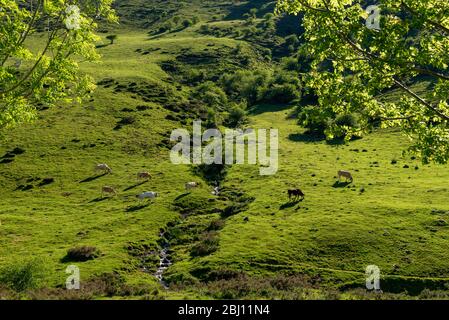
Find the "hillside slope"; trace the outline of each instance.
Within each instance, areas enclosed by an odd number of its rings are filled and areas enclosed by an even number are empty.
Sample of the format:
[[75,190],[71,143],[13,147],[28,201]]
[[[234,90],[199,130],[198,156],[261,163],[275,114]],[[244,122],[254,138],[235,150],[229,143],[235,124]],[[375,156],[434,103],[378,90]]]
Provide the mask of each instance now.
[[[185,298],[371,298],[375,296],[353,288],[365,288],[365,267],[375,264],[381,268],[384,292],[419,295],[423,289],[442,290],[449,282],[449,188],[449,166],[425,165],[401,152],[409,145],[407,139],[393,130],[377,130],[362,139],[346,144],[331,144],[305,132],[295,123],[295,105],[259,104],[250,108],[247,128],[279,129],[279,172],[273,176],[259,176],[259,166],[233,165],[220,170],[222,193],[218,197],[211,194],[213,181],[203,170],[186,165],[175,165],[170,162],[170,132],[177,128],[191,129],[192,120],[207,118],[205,107],[190,98],[192,74],[207,71],[206,80],[213,80],[223,73],[256,68],[272,69],[273,65],[252,37],[205,34],[200,31],[201,25],[244,28],[244,14],[254,7],[260,8],[257,19],[273,9],[273,1],[241,2],[235,6],[232,1],[120,1],[116,4],[123,21],[123,25],[105,28],[98,51],[103,55],[101,63],[82,65],[83,70],[94,77],[99,85],[91,100],[79,105],[65,105],[40,111],[37,122],[1,132],[0,159],[0,190],[2,197],[0,208],[0,268],[20,268],[24,262],[35,261],[44,267],[42,273],[33,274],[40,282],[31,293],[16,293],[0,285],[0,297],[19,294],[33,298],[77,297],[96,298],[104,297],[160,299]],[[167,19],[160,19],[162,10],[170,20],[177,15],[201,18],[197,24],[167,32],[155,32]],[[81,246],[95,246],[101,253],[94,259],[82,262],[67,259],[67,250]],[[74,264],[80,268],[82,291],[69,293],[63,289],[67,276],[66,267]],[[163,273],[163,284],[155,277],[164,247],[171,264]],[[292,188],[301,188],[306,194],[304,201],[290,202],[286,192]],[[338,183],[336,175],[341,168],[354,173],[354,183]],[[152,201],[139,202],[135,196],[145,191],[157,191],[161,196]],[[95,173],[94,165],[107,162],[114,171],[109,176]],[[277,35],[271,43],[273,52],[285,53],[283,38]],[[201,181],[201,187],[190,193],[185,193],[184,184],[189,181]],[[116,197],[102,197],[102,186],[112,186],[119,192]],[[137,181],[136,173],[149,170],[153,176],[149,181]],[[118,34],[117,43],[107,46],[106,33]],[[401,298],[405,296],[385,294],[386,298]]]

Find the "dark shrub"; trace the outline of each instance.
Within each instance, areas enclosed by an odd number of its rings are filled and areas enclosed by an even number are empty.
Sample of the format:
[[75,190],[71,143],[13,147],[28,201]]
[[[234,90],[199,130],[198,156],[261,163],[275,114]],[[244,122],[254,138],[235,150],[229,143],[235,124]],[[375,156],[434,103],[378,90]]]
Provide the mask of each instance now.
[[246,203],[242,203],[236,202],[226,207],[221,214],[222,219],[223,218],[227,218],[231,216],[235,215],[246,210],[248,207]]
[[291,71],[299,71],[301,68],[300,64],[297,58],[290,57],[286,57],[286,58],[281,59],[281,65],[284,70]]
[[224,227],[225,223],[225,221],[221,219],[219,219],[211,222],[207,229],[209,231],[216,231],[220,230]]
[[265,96],[265,100],[269,102],[285,103],[289,103],[300,98],[300,93],[295,85],[287,83],[281,85],[277,84],[276,84],[268,90]]
[[206,119],[204,126],[209,129],[212,128],[216,128],[219,126],[220,122],[217,112],[213,109],[208,107]]
[[125,117],[121,119],[121,120],[117,122],[116,127],[115,126],[114,130],[118,130],[122,128],[122,127],[126,125],[130,125],[134,123],[135,123],[136,120],[135,117],[129,116],[130,117]]
[[183,27],[186,28],[187,28],[193,25],[194,24],[192,20],[188,19],[185,19],[182,23]]
[[210,31],[210,26],[207,24],[205,24],[201,26],[199,30],[201,32],[199,33],[206,34],[210,34],[211,30]]
[[227,172],[227,166],[223,164],[212,164],[208,165],[206,164],[202,164],[197,166],[193,168],[193,170],[195,174],[203,178],[209,182],[214,183],[215,181],[219,182],[223,180],[226,176]]
[[335,120],[335,124],[339,126],[346,126],[352,128],[356,128],[359,126],[357,118],[354,114],[345,114],[343,115],[339,115]]
[[285,38],[285,43],[287,46],[291,46],[296,47],[298,46],[300,42],[298,36],[294,34],[290,35]]
[[309,130],[312,133],[319,134],[323,134],[326,129],[328,125],[328,120],[321,112],[318,107],[313,106],[309,106],[304,108],[299,112],[298,117],[298,123]]
[[100,256],[100,252],[99,251],[96,247],[90,246],[82,246],[78,247],[72,248],[68,250],[67,254],[63,260],[66,262],[70,261],[77,262],[82,262],[95,259],[96,258]]
[[241,106],[243,105],[234,105],[229,112],[228,116],[225,122],[226,125],[232,128],[236,128],[241,126],[246,123],[248,119],[247,116],[246,110]]
[[218,250],[219,245],[219,241],[218,236],[216,232],[208,232],[202,236],[202,238],[199,243],[198,243],[192,247],[191,252],[191,256],[195,257],[200,256],[205,256],[210,254]]

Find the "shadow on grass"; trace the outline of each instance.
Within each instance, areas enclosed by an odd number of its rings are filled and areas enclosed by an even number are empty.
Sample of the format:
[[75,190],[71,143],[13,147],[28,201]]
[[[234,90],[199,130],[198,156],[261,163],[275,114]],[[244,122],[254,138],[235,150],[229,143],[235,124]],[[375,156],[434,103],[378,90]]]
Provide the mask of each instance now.
[[337,181],[331,186],[334,188],[344,188],[350,185],[352,183],[350,182],[341,182]]
[[149,181],[141,181],[143,182],[139,182],[133,185],[128,187],[125,189],[124,190],[124,191],[128,191],[133,189],[144,184],[148,182]]
[[0,163],[1,164],[5,164],[10,163],[14,161],[14,158],[1,158]]
[[109,199],[108,197],[101,197],[103,196],[99,197],[88,202],[89,203],[97,203],[102,202]]
[[151,204],[149,203],[145,203],[147,204],[142,204],[130,206],[125,209],[125,212],[130,213],[128,212],[133,212],[141,210],[148,207]]
[[258,115],[269,112],[277,112],[289,109],[293,108],[291,107],[293,106],[286,104],[261,104],[255,106],[251,108],[250,109],[248,113],[251,115]]
[[307,133],[301,134],[297,133],[299,134],[291,134],[287,137],[290,141],[299,142],[311,143],[325,141],[326,139],[325,135],[318,134],[314,133]]
[[298,204],[299,204],[304,200],[302,199],[300,200],[290,201],[282,205],[281,205],[279,209],[282,210],[283,210],[294,207],[295,206]]
[[175,201],[179,200],[189,195],[190,193],[191,192],[187,192],[179,196],[175,199]]
[[98,44],[100,45],[96,45],[97,50],[98,48],[102,48],[110,46],[112,44]]
[[103,174],[95,176],[90,177],[85,179],[79,182],[81,183],[85,183],[94,181],[108,174],[109,173],[103,173]]

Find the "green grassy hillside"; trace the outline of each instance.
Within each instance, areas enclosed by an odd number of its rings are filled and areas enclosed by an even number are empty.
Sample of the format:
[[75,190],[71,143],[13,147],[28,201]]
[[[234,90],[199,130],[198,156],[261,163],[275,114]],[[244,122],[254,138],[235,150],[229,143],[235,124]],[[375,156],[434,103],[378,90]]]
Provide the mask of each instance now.
[[[290,298],[298,299],[337,298],[345,299],[377,297],[365,291],[365,267],[375,264],[381,268],[384,298],[425,297],[446,297],[449,280],[449,188],[449,166],[422,165],[419,160],[401,152],[408,147],[408,139],[394,130],[376,130],[361,139],[345,144],[330,144],[300,128],[295,117],[296,105],[258,104],[250,108],[248,128],[279,129],[279,172],[273,176],[259,176],[259,166],[235,165],[224,168],[221,196],[213,196],[211,182],[192,166],[172,164],[169,159],[170,133],[175,128],[191,129],[191,121],[204,116],[205,107],[190,97],[192,77],[200,71],[207,72],[206,80],[213,80],[222,73],[240,69],[273,68],[274,63],[263,55],[263,47],[252,44],[258,37],[205,34],[200,31],[201,25],[222,26],[238,29],[245,24],[243,14],[253,7],[259,8],[258,19],[274,8],[271,1],[241,2],[235,6],[232,1],[167,1],[121,1],[115,4],[124,22],[119,26],[104,26],[98,51],[103,55],[100,64],[82,64],[83,70],[94,77],[98,86],[91,100],[78,105],[64,105],[39,111],[39,118],[34,123],[1,132],[0,159],[0,240],[0,268],[19,270],[27,261],[42,266],[42,272],[32,273],[39,283],[31,290],[17,293],[9,288],[5,279],[0,277],[0,297],[47,298],[95,298],[108,297],[141,299],[208,298]],[[67,250],[84,245],[96,247],[100,253],[97,258],[83,262],[66,260]],[[200,17],[197,24],[168,32],[154,32],[175,15]],[[65,292],[66,267],[73,264],[80,268],[82,291]],[[154,275],[158,267],[160,250],[166,243],[170,245],[168,255],[173,264],[162,274],[169,287],[165,289]],[[299,187],[306,193],[304,201],[289,202],[286,190]],[[269,43],[280,57],[286,52],[283,38],[277,34]],[[337,183],[337,170],[350,170],[354,176],[354,183]],[[134,197],[144,191],[157,191],[161,197],[141,203]],[[100,175],[93,170],[97,163],[108,163],[114,171],[109,175]],[[108,185],[117,189],[117,197],[101,197],[101,187]],[[202,181],[201,187],[188,195],[183,185],[189,181]],[[137,181],[136,172],[148,170],[153,175],[149,182]],[[104,36],[112,32],[118,35],[117,42],[110,46]],[[394,100],[396,92],[386,97]],[[39,44],[38,36],[31,45]]]

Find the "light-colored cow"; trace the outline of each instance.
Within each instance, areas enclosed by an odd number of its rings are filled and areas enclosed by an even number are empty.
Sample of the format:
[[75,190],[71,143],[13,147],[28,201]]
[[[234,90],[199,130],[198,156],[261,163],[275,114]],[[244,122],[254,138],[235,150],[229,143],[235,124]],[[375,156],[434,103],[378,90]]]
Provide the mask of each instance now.
[[142,201],[146,199],[154,199],[158,197],[160,195],[156,192],[143,192],[142,194],[135,196],[141,201]]
[[341,170],[339,171],[338,172],[338,177],[339,181],[340,181],[342,177],[346,179],[346,181],[350,180],[351,184],[353,182],[353,178],[350,172],[349,171],[345,171]]
[[102,163],[104,164],[97,164],[95,167],[95,171],[101,171],[109,173],[112,173],[112,169],[106,164]]
[[195,188],[198,188],[200,185],[200,183],[196,182],[187,182],[185,185],[186,192],[187,191],[189,191]]

